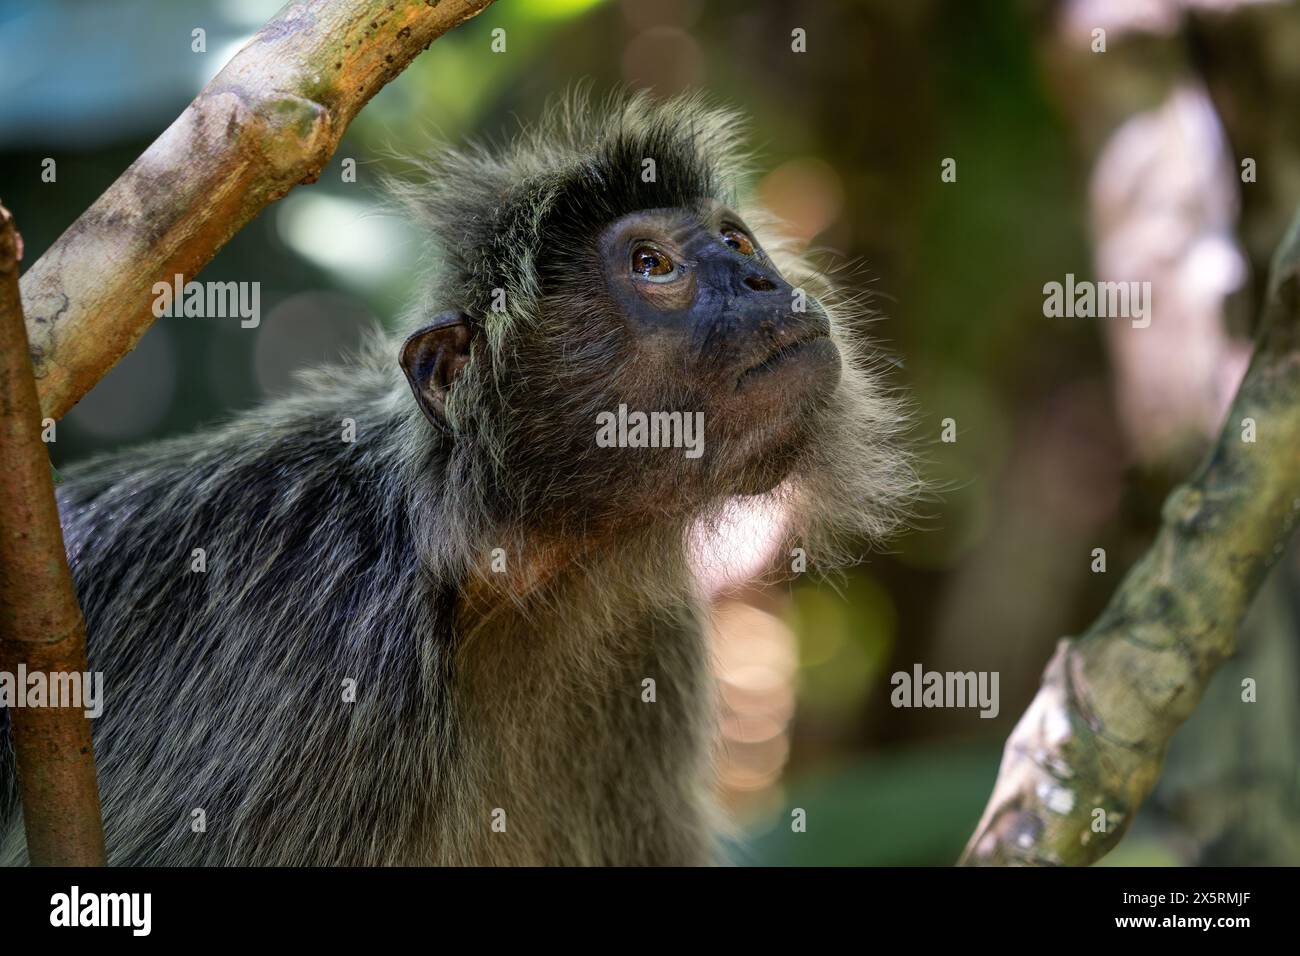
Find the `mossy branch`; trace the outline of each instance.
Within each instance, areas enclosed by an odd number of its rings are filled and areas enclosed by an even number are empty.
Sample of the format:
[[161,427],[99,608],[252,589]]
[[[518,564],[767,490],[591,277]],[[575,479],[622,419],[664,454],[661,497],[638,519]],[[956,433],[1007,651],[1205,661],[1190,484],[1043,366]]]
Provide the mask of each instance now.
[[[992,797],[962,857],[962,864],[1091,864],[1117,844],[1157,781],[1170,738],[1195,707],[1216,669],[1234,650],[1238,629],[1265,575],[1282,552],[1300,516],[1300,212],[1276,256],[1253,358],[1218,440],[1194,476],[1170,495],[1164,506],[1162,526],[1152,547],[1127,575],[1102,615],[1081,638],[1062,640],[1047,667],[1040,690],[1008,739]],[[1248,418],[1254,422],[1255,441],[1246,440]]]
[[154,319],[152,285],[180,274],[189,280],[261,209],[285,195],[295,184],[316,181],[357,111],[438,36],[482,11],[493,0],[308,0],[287,5],[232,59],[170,127],[123,174],[21,278],[31,351],[43,412],[59,419],[135,344]]

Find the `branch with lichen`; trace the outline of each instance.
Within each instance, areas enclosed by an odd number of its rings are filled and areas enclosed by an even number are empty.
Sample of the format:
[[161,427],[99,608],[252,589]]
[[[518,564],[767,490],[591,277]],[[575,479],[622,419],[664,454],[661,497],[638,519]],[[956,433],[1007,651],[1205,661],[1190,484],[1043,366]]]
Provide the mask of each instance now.
[[153,320],[153,283],[193,277],[235,233],[262,209],[300,183],[315,182],[356,113],[438,36],[482,11],[493,0],[308,0],[287,5],[229,62],[170,127],[121,176],[21,278],[30,346],[42,407],[47,416],[60,418],[138,341]]
[[[1218,440],[1194,476],[1171,494],[1164,505],[1162,526],[1152,547],[1127,575],[1104,612],[1081,638],[1061,640],[1045,672],[1040,690],[1009,737],[991,798],[960,862],[966,865],[1080,865],[1095,862],[1117,844],[1157,781],[1171,736],[1193,711],[1216,669],[1234,651],[1238,629],[1266,573],[1281,553],[1300,516],[1300,217],[1298,213],[1274,260],[1268,295],[1253,357]],[[1248,418],[1253,424],[1255,441],[1245,440]]]

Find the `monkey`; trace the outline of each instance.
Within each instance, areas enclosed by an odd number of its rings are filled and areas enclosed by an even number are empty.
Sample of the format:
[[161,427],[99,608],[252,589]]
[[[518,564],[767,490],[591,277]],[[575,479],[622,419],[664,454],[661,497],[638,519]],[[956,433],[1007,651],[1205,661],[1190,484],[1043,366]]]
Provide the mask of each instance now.
[[[748,200],[743,118],[700,98],[619,94],[600,104],[580,92],[550,103],[537,123],[505,141],[441,149],[391,189],[394,202],[415,220],[430,250],[428,275],[396,334],[379,331],[352,361],[303,374],[296,390],[211,428],[69,466],[57,493],[68,559],[87,626],[90,670],[105,674],[105,711],[92,727],[110,865],[704,865],[718,862],[726,823],[714,800],[714,697],[701,592],[692,569],[692,531],[714,528],[738,501],[761,510],[822,567],[839,568],[904,522],[918,483],[905,438],[909,414],[848,298],[779,240],[773,219]],[[0,726],[0,863],[27,862],[7,719]],[[616,412],[627,422],[645,412],[664,442],[596,440]],[[697,451],[673,446],[674,415],[703,423]]]

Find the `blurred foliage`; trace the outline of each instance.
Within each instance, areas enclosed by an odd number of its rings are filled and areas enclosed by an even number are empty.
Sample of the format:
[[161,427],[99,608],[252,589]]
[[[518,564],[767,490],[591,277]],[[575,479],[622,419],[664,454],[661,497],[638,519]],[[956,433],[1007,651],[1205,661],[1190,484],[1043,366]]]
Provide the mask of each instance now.
[[780,865],[882,866],[905,865],[951,865],[958,858],[980,815],[996,774],[997,750],[986,746],[948,747],[918,747],[914,751],[859,760],[837,772],[811,775],[792,785],[784,800],[786,807],[806,810],[806,832],[793,832],[788,808],[779,818],[752,833],[746,844],[732,849],[735,862]]
[[874,579],[866,576],[855,576],[842,592],[809,584],[794,588],[789,622],[799,636],[801,697],[805,704],[804,717],[812,719],[832,717],[851,718],[853,709],[861,704],[879,684],[884,666],[890,658],[897,638],[898,622],[891,598]]

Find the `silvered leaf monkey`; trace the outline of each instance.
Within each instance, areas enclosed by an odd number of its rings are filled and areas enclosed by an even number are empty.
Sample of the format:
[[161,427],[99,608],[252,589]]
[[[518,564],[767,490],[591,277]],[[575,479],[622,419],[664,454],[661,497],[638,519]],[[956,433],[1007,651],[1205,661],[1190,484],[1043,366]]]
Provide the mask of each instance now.
[[[509,145],[442,152],[396,194],[426,230],[437,263],[402,335],[377,341],[353,366],[309,373],[296,393],[206,431],[69,467],[58,494],[69,559],[86,619],[91,669],[105,673],[105,711],[93,726],[109,858],[115,864],[697,864],[714,860],[716,826],[710,807],[713,690],[687,541],[742,496],[771,508],[813,560],[833,566],[895,524],[914,483],[899,437],[904,421],[830,289],[765,235],[765,220],[738,197],[744,173],[736,118],[692,99],[619,98],[602,107],[572,96]],[[0,717],[0,862],[26,861],[7,721]],[[684,420],[701,425],[693,450],[674,441]]]

